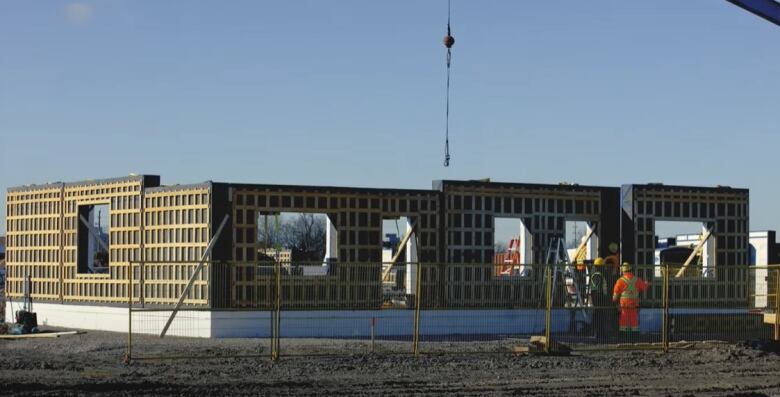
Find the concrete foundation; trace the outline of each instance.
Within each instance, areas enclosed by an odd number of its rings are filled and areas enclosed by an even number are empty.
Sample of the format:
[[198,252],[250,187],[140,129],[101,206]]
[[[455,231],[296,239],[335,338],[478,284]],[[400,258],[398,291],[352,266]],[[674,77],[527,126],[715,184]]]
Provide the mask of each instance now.
[[[360,311],[282,311],[281,334],[282,338],[369,338],[373,318],[376,338],[409,338],[413,328],[414,310],[364,310]],[[544,311],[531,309],[485,309],[481,310],[421,310],[420,332],[422,341],[441,336],[496,336],[544,334]],[[178,313],[168,332],[170,336],[214,338],[252,337],[262,338],[271,336],[271,311],[191,311],[183,310]],[[120,332],[126,333],[128,329],[128,309],[114,306],[96,306],[40,303],[33,306],[41,326]],[[170,311],[133,311],[133,334],[159,334],[170,315]],[[641,309],[640,314],[641,333],[661,333],[661,309]],[[552,333],[562,334],[570,331],[571,311],[566,309],[554,309],[552,317]],[[671,309],[671,315],[706,314],[748,314],[746,309]],[[573,320],[580,324],[590,324],[591,312],[576,310]],[[12,321],[14,311],[19,309],[18,305],[7,305],[6,310],[6,321]]]

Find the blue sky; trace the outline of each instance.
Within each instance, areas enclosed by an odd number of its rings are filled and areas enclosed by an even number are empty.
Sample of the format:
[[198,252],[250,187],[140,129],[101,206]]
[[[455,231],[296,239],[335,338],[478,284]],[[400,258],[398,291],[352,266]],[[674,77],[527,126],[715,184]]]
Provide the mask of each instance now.
[[780,28],[721,0],[595,1],[453,1],[453,65],[451,137],[452,166],[443,169],[444,79],[446,1],[280,1],[172,2],[111,0],[90,2],[0,1],[0,189],[23,184],[119,176],[130,172],[160,174],[164,183],[215,181],[418,188],[430,188],[431,180],[484,178],[502,181],[614,185],[652,182],[698,185],[726,185],[751,188],[751,229],[780,229],[778,161],[780,118]]

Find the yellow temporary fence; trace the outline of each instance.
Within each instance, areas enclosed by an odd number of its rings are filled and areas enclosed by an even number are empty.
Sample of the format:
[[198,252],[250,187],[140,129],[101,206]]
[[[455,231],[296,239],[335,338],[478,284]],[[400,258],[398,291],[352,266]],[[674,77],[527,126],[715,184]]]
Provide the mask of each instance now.
[[[703,340],[738,340],[756,338],[780,338],[780,316],[776,315],[780,302],[780,266],[722,266],[711,269],[690,267],[681,273],[676,265],[636,266],[633,273],[649,285],[640,292],[638,309],[621,309],[613,302],[612,289],[620,276],[614,269],[589,266],[583,271],[568,265],[499,265],[412,263],[391,264],[337,263],[306,265],[290,263],[214,263],[208,263],[197,280],[199,300],[192,299],[192,291],[184,291],[180,280],[169,280],[171,291],[164,291],[161,276],[170,276],[162,263],[134,263],[128,279],[128,327],[126,361],[183,357],[269,357],[275,361],[284,355],[347,354],[368,351],[380,354],[475,353],[509,353],[535,335],[543,335],[547,352],[554,343],[565,343],[575,349],[614,348],[667,350]],[[201,337],[208,350],[178,354],[175,339],[182,337]],[[172,323],[170,336],[160,338],[160,326],[168,321]],[[225,350],[222,340],[250,336]],[[171,305],[183,293],[185,306],[174,313]],[[185,280],[193,275],[183,270],[177,276]],[[392,272],[392,281],[379,279]],[[594,286],[600,277],[604,286]],[[178,264],[180,269],[195,268]]]

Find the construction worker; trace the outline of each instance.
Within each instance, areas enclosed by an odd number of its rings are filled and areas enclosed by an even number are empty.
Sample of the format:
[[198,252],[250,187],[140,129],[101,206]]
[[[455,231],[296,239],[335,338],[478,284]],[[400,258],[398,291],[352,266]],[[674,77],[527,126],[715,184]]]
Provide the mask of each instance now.
[[620,331],[639,332],[638,312],[639,304],[639,294],[648,288],[650,285],[632,273],[630,263],[624,262],[620,268],[623,274],[616,282],[613,291],[613,302],[619,303],[620,310],[619,325]]
[[604,262],[604,258],[599,257],[594,260],[592,271],[590,275],[590,284],[591,302],[593,306],[609,305],[607,284],[603,274]]
[[611,254],[604,259],[605,265],[609,266],[609,269],[612,270],[612,273],[616,278],[619,274],[619,247],[617,243],[613,242],[608,245],[609,252]]
[[599,257],[594,260],[592,270],[589,279],[589,288],[590,296],[589,305],[594,308],[593,315],[593,328],[596,338],[605,337],[610,331],[612,322],[614,322],[614,310],[611,306],[610,302],[609,287],[604,275],[604,259]]

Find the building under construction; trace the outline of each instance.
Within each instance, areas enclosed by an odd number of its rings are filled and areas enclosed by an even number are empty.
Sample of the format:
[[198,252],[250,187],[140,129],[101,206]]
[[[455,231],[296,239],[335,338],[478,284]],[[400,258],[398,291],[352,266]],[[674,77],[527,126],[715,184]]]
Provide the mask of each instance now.
[[[277,222],[279,213],[318,214],[326,219],[325,255],[317,269],[280,275],[287,307],[341,310],[379,310],[386,302],[383,284],[383,222],[403,219],[403,253],[394,267],[398,288],[408,297],[419,292],[424,308],[458,308],[515,307],[533,304],[539,283],[517,282],[495,270],[496,222],[503,219],[517,221],[517,233],[523,240],[520,264],[549,264],[549,248],[565,234],[567,222],[576,221],[586,225],[589,238],[581,246],[587,260],[611,254],[635,265],[656,265],[657,238],[655,228],[657,221],[683,221],[700,223],[698,283],[679,291],[678,298],[693,306],[698,302],[725,307],[745,307],[754,283],[743,270],[750,265],[749,190],[726,187],[698,187],[649,184],[608,187],[561,184],[500,183],[487,181],[434,181],[431,189],[390,189],[204,182],[190,185],[161,185],[159,175],[133,175],[119,178],[15,187],[7,191],[7,298],[18,303],[28,291],[43,324],[75,326],[68,316],[95,321],[81,328],[112,329],[111,316],[122,316],[132,293],[133,303],[159,307],[176,303],[201,259],[208,264],[194,282],[184,301],[185,306],[211,309],[270,308],[273,303],[272,272],[261,271],[275,251],[260,236]],[[659,289],[650,288],[645,299],[660,300]],[[651,279],[658,275],[640,269],[640,277]],[[6,316],[10,318],[14,305],[8,305]]]

